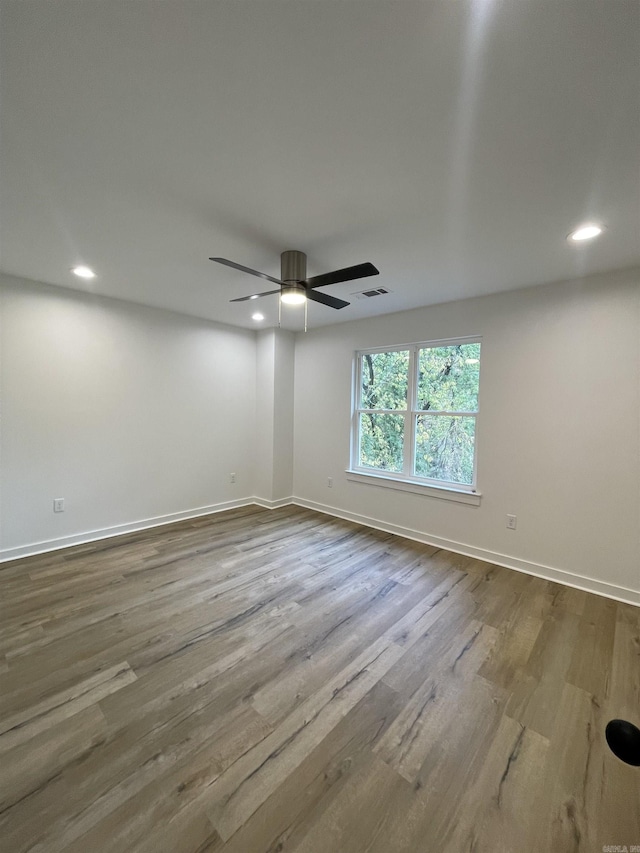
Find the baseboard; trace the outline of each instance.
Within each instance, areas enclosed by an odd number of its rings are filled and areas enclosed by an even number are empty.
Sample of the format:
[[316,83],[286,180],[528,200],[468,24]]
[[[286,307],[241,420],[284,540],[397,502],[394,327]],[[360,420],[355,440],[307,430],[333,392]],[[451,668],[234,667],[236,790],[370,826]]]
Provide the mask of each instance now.
[[251,500],[253,503],[264,508],[273,509],[280,508],[295,503],[292,496],[274,501],[254,496]]
[[572,573],[567,571],[513,557],[404,527],[294,496],[291,501],[296,505],[336,517],[351,521],[376,529],[491,563],[581,590],[634,605],[640,606],[640,591],[630,589]]
[[0,563],[21,558],[63,549],[76,545],[84,544],[177,522],[192,519],[258,503],[258,499],[251,497],[243,499],[229,501],[185,511],[145,519],[130,523],[108,527],[58,538],[6,549],[0,549]]
[[152,518],[17,547],[0,550],[0,563],[123,535],[181,521],[205,516],[244,506],[256,505],[269,509],[275,509],[292,504],[413,540],[562,584],[567,586],[627,603],[640,606],[640,592],[566,571],[440,537],[294,496],[273,501],[253,496],[243,499],[223,502],[213,505]]

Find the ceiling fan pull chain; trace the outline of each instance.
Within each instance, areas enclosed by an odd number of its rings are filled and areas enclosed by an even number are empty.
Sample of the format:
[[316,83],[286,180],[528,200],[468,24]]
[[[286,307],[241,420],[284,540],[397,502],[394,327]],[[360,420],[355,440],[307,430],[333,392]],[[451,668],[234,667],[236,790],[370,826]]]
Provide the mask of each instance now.
[[282,299],[278,298],[278,326],[280,329],[281,325],[281,300]]
[[307,326],[308,304],[308,300],[305,300],[304,307],[304,331],[306,334],[307,330]]

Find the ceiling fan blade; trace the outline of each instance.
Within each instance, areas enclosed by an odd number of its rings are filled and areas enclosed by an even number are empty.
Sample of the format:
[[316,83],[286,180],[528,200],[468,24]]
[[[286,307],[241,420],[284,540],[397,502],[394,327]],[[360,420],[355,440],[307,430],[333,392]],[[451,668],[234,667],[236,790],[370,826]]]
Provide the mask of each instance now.
[[280,280],[263,273],[239,264],[224,258],[216,257],[211,257],[210,260],[227,266],[252,275],[272,282],[276,284],[283,284]]
[[352,280],[379,274],[379,270],[371,263],[364,263],[317,276],[307,279],[303,282],[307,288],[314,288]]
[[306,295],[308,299],[328,306],[337,309],[343,308],[349,305],[350,303],[324,293],[319,293],[312,290],[307,290]]
[[273,290],[269,291],[242,297],[230,300],[230,302],[239,302],[243,301],[252,300],[261,297],[277,293],[280,293],[280,289],[276,289],[278,290]]

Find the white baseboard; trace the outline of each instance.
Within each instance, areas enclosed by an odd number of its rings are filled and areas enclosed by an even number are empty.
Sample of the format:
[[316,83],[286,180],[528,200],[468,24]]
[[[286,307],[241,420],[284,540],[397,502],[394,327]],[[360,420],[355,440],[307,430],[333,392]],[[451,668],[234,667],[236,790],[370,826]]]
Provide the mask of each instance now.
[[294,496],[291,501],[296,505],[354,522],[376,529],[491,563],[581,590],[635,605],[640,607],[640,591],[627,588],[575,574],[574,573],[495,552],[403,527]]
[[103,528],[7,549],[0,549],[0,563],[20,558],[58,550],[81,544],[88,543],[177,522],[217,513],[257,503],[258,499],[248,497],[244,499],[229,501],[185,511],[145,519],[130,523]]
[[294,497],[289,497],[273,501],[254,496],[251,500],[251,502],[265,508],[274,509],[290,505],[294,502]]
[[491,551],[379,520],[294,496],[274,501],[254,496],[152,518],[17,547],[0,550],[0,563],[101,540],[177,522],[209,515],[244,506],[257,505],[271,510],[292,504],[351,521],[379,530],[508,568],[588,592],[635,605],[640,607],[640,591],[607,583],[559,569]]

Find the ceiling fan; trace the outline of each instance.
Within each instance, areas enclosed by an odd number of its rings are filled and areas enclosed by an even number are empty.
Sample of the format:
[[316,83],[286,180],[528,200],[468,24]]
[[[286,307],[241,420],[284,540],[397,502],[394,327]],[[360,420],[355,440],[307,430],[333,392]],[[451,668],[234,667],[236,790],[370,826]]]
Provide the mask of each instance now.
[[315,288],[379,274],[379,270],[371,263],[360,264],[309,278],[306,277],[306,253],[289,249],[281,254],[281,280],[226,259],[212,256],[211,260],[277,284],[279,289],[259,293],[230,300],[232,302],[246,301],[273,294],[279,293],[282,302],[288,304],[303,304],[308,299],[336,309],[343,308],[351,304],[341,299],[317,292]]

